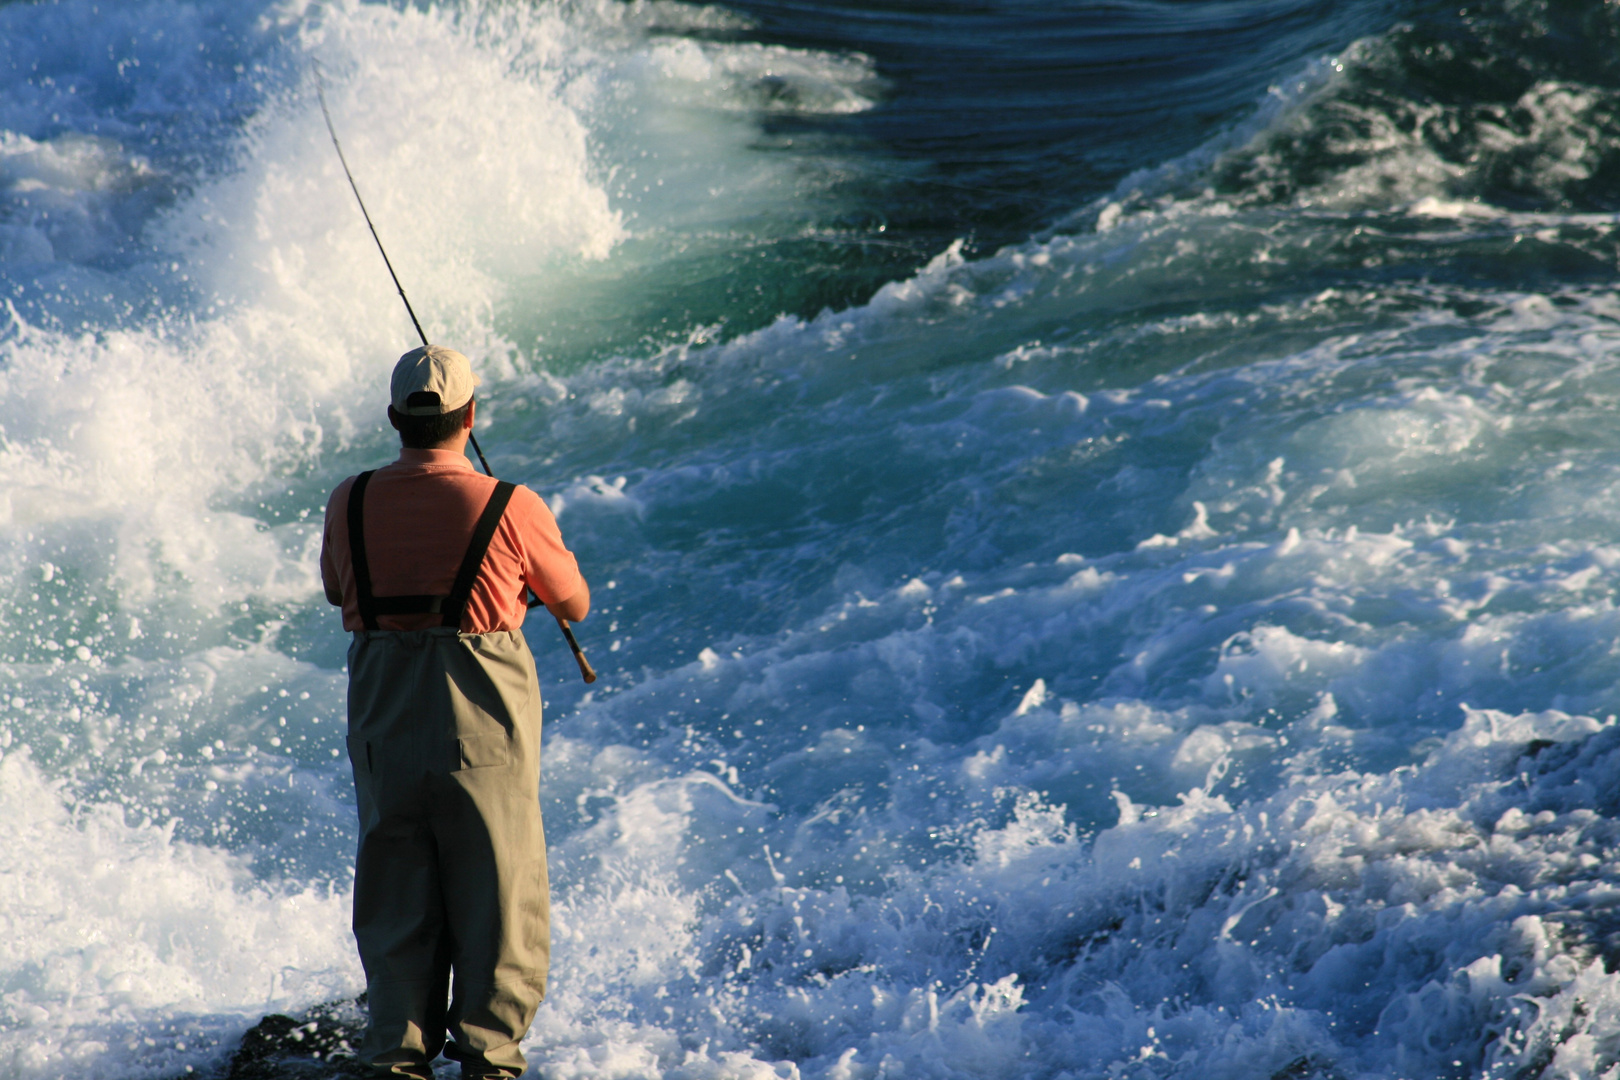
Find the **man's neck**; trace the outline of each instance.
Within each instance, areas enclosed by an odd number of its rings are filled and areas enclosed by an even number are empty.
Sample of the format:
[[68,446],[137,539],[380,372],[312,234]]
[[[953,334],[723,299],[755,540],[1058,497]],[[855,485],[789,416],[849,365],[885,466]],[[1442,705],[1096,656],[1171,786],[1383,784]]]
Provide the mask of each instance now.
[[469,440],[467,430],[462,430],[459,435],[441,443],[425,447],[415,448],[430,451],[441,451],[464,455]]
[[464,450],[452,444],[441,444],[428,447],[413,447],[401,446],[399,453],[401,460],[432,461],[441,461],[459,459],[468,460]]

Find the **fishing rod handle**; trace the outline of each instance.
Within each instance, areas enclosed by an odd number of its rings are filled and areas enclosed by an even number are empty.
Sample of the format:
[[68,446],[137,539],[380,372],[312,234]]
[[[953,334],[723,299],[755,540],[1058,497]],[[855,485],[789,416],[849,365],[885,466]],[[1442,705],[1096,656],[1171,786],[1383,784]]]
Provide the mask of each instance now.
[[[548,609],[556,621],[569,646],[578,665],[583,679],[587,684],[594,683],[597,679],[597,673],[587,659],[568,622]],[[532,608],[544,606],[540,598],[531,591],[526,602],[527,607]]]
[[597,674],[589,662],[577,641],[567,620],[554,615],[559,626],[571,649],[585,683],[590,684],[597,680]]

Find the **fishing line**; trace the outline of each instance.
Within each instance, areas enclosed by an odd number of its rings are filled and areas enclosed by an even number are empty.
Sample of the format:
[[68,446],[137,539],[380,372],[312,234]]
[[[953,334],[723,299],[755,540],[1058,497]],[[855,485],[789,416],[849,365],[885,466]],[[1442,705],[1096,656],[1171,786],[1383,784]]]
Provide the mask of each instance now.
[[[331,140],[351,189],[380,254],[424,348],[430,344],[380,239],[342,150],[324,95],[324,80],[319,64],[312,59],[311,64],[315,79],[318,100]],[[568,621],[552,613],[574,656],[584,681],[588,684],[596,681],[597,676],[573,633]],[[485,473],[493,478],[493,473],[474,434],[469,431],[469,440]],[[527,606],[534,607],[542,604],[537,596],[531,596]]]

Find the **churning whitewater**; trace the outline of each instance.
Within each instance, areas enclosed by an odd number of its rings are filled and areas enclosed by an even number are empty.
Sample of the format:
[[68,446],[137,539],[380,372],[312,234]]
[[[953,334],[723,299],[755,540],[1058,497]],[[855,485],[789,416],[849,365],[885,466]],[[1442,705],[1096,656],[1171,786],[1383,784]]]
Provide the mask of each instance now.
[[318,61],[356,179],[430,337],[467,352],[483,376],[478,434],[495,470],[548,498],[600,605],[578,631],[603,679],[587,690],[549,618],[529,622],[547,701],[543,794],[555,897],[553,985],[524,1049],[539,1077],[613,1079],[1620,1077],[1620,427],[1620,9],[1558,0],[992,4],[619,3],[59,2],[0,5],[0,1033],[0,1073],[17,1079],[219,1077],[260,1017],[350,1001],[364,988],[348,925],[356,808],[344,745],[345,639],[318,582],[321,506],[338,479],[393,457],[382,386],[414,336],[331,152],[309,72]]

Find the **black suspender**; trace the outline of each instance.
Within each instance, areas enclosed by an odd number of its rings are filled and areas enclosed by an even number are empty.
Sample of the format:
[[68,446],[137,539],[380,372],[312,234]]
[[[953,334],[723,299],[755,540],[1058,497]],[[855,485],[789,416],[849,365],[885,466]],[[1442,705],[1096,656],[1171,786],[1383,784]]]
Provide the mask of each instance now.
[[444,607],[444,625],[459,628],[463,611],[474,586],[483,561],[515,488],[513,483],[498,480],[496,486],[477,522],[466,553]]
[[459,628],[464,610],[490,545],[515,488],[511,482],[498,481],[475,526],[472,537],[449,594],[445,596],[413,595],[373,597],[364,537],[363,502],[366,488],[373,473],[367,470],[357,476],[349,494],[347,513],[350,551],[360,617],[366,630],[379,630],[378,615],[442,614],[442,626]]

